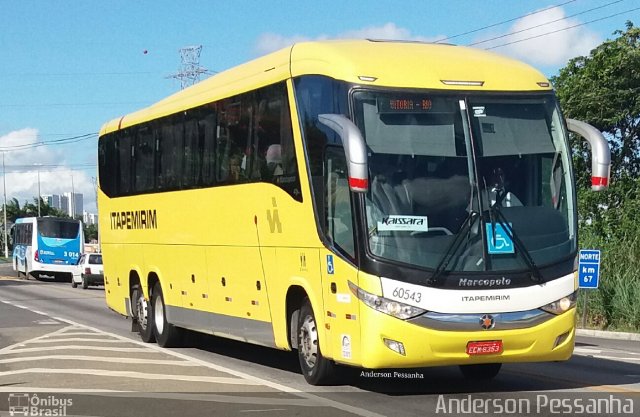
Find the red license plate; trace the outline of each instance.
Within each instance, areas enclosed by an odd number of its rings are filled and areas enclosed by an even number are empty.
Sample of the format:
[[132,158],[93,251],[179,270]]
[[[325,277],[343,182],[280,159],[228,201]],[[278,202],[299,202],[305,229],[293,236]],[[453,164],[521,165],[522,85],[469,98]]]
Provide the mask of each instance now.
[[473,341],[468,343],[466,347],[466,353],[471,356],[497,354],[502,353],[503,349],[503,344],[501,340],[496,341]]

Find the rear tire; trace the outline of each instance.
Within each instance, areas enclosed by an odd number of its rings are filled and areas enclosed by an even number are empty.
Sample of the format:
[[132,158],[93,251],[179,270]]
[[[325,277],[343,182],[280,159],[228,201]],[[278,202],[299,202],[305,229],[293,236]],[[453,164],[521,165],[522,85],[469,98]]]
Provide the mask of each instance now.
[[464,377],[468,379],[477,381],[484,380],[489,380],[497,376],[501,368],[502,364],[500,363],[494,363],[490,364],[484,364],[464,365],[460,365],[460,370]]
[[325,385],[333,383],[336,375],[336,364],[331,360],[323,357],[320,349],[319,336],[317,328],[317,323],[309,300],[307,297],[303,302],[299,316],[297,329],[298,335],[298,354],[301,370],[304,377],[307,382],[312,385]]
[[86,290],[89,287],[88,280],[82,275],[81,274],[82,288]]
[[144,297],[144,295],[139,285],[135,285],[132,289],[131,296],[132,303],[134,307],[132,314],[137,323],[137,330],[143,342],[147,343],[151,343],[155,341],[155,338],[153,328],[153,313],[149,302]]
[[153,323],[154,335],[159,346],[164,347],[174,347],[179,346],[183,339],[183,329],[175,326],[167,321],[166,314],[166,309],[161,286],[158,281],[155,285],[152,297]]

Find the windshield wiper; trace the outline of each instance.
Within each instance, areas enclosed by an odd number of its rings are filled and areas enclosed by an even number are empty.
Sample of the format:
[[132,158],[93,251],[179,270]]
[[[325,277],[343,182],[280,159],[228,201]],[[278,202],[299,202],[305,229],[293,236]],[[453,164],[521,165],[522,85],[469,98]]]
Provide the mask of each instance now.
[[452,259],[453,259],[464,239],[477,219],[480,217],[477,211],[471,210],[462,225],[455,238],[447,248],[439,262],[431,277],[427,280],[427,284],[432,285],[440,285],[440,278],[446,271]]
[[525,262],[532,272],[530,279],[537,283],[543,283],[543,277],[538,267],[523,243],[510,226],[506,218],[500,209],[502,205],[502,201],[505,197],[507,193],[497,193],[495,202],[489,205],[489,215],[491,220],[491,224],[494,242],[495,243],[496,234],[494,221],[496,220],[502,227],[515,246],[516,250],[518,250]]

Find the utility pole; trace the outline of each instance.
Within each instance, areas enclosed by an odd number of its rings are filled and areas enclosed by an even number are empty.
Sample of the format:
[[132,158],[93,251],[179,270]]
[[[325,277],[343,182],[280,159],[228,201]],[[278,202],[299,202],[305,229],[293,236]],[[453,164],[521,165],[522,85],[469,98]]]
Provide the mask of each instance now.
[[8,245],[7,222],[7,215],[6,192],[6,180],[5,157],[5,152],[2,152],[3,177],[4,203],[3,202],[4,223],[4,250],[5,258],[8,258]]
[[178,72],[165,78],[174,78],[180,80],[181,84],[181,89],[184,89],[200,81],[200,75],[207,72],[206,68],[201,67],[199,61],[202,48],[202,45],[190,46],[184,47],[179,50],[181,57],[181,68]]
[[40,171],[38,166],[38,172],[37,170],[38,176],[38,217],[41,217],[41,205],[40,201],[41,197],[40,180]]
[[72,189],[71,196],[69,204],[70,204],[69,211],[70,215],[72,219],[75,219],[75,193],[73,176],[73,172],[71,172],[71,183]]

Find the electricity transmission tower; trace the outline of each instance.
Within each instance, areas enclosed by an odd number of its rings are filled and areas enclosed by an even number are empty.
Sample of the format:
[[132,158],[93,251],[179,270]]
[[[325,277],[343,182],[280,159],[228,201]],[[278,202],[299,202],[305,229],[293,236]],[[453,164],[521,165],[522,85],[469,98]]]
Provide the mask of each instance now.
[[172,78],[180,80],[181,84],[181,89],[184,89],[200,81],[200,75],[207,72],[206,68],[201,67],[199,61],[202,48],[202,44],[197,46],[190,46],[184,47],[179,50],[181,57],[181,68],[178,72],[167,77],[168,78]]

